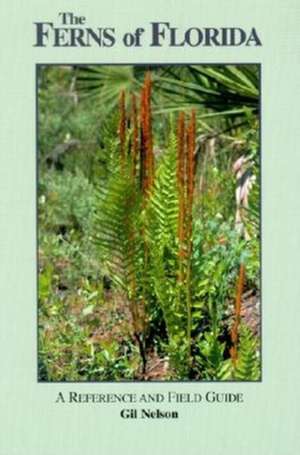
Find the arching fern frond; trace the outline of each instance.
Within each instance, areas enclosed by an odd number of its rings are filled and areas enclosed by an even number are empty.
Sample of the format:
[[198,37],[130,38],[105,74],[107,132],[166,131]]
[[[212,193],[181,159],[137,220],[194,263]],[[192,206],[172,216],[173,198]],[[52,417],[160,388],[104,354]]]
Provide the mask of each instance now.
[[132,282],[138,271],[142,249],[140,232],[139,227],[140,197],[135,183],[127,177],[126,173],[116,170],[111,177],[106,190],[99,190],[97,211],[95,217],[94,236],[95,242],[99,247],[100,254],[110,273],[112,280],[126,292],[130,289]]
[[202,375],[201,379],[208,380],[223,380],[223,381],[231,379],[231,364],[230,360],[224,360],[224,355],[225,343],[220,342],[217,336],[210,332],[205,332],[203,339],[199,343],[199,355],[197,359]]
[[155,239],[156,247],[162,248],[166,246],[171,238],[175,238],[177,230],[178,212],[178,195],[176,183],[176,140],[174,136],[171,136],[169,148],[164,154],[158,168],[154,186],[149,203],[148,215],[147,232],[150,242]]
[[180,295],[178,279],[178,241],[177,237],[178,215],[178,192],[176,176],[176,139],[171,135],[168,149],[164,154],[158,168],[154,185],[146,212],[146,225],[147,241],[149,246],[151,265],[151,279],[153,287],[158,303],[162,310],[166,324],[169,341],[169,347],[173,346],[174,353],[181,344],[186,336],[186,307],[185,302],[180,300]]
[[234,379],[238,380],[251,381],[255,381],[260,379],[260,363],[258,349],[258,344],[257,339],[254,335],[249,327],[242,325],[240,328],[240,336],[238,352],[238,357],[236,365],[234,369]]

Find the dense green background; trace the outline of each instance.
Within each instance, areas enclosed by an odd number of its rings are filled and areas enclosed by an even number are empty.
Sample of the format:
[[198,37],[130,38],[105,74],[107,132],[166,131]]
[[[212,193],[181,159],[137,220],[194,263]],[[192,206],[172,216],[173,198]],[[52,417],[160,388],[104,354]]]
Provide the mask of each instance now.
[[[240,26],[245,27],[255,24],[264,44],[262,48],[219,49],[163,49],[143,48],[134,50],[116,46],[111,49],[37,49],[32,47],[34,37],[32,21],[55,19],[58,11],[70,9],[70,2],[54,0],[50,3],[30,0],[26,5],[15,0],[8,5],[1,3],[1,17],[5,17],[1,30],[1,86],[4,90],[1,95],[1,241],[1,312],[0,316],[1,352],[1,428],[0,455],[41,455],[80,454],[85,451],[92,455],[102,453],[119,454],[121,445],[123,454],[180,454],[184,451],[189,454],[294,455],[299,447],[298,431],[299,411],[298,365],[299,345],[298,339],[300,286],[299,275],[299,237],[300,219],[298,198],[300,170],[297,148],[299,140],[299,110],[300,94],[296,84],[299,79],[299,7],[297,0],[279,1],[212,1],[208,4],[197,0],[168,2],[168,6],[157,0],[150,2],[111,1],[106,7],[95,1],[85,4],[77,0],[72,2],[74,11],[86,15],[91,27],[100,24],[117,26],[120,33],[153,20],[168,20],[183,28],[192,25]],[[262,100],[263,104],[262,146],[263,202],[263,382],[259,384],[213,384],[213,390],[245,392],[245,404],[237,406],[220,405],[180,406],[180,419],[176,421],[122,421],[119,417],[119,406],[79,405],[58,405],[54,403],[58,391],[76,390],[89,392],[142,391],[156,392],[170,390],[169,384],[84,384],[80,385],[36,384],[36,277],[35,248],[36,234],[35,211],[35,62],[75,62],[92,63],[125,62],[261,62],[263,70]],[[209,384],[178,384],[171,389],[204,393],[212,388]]]

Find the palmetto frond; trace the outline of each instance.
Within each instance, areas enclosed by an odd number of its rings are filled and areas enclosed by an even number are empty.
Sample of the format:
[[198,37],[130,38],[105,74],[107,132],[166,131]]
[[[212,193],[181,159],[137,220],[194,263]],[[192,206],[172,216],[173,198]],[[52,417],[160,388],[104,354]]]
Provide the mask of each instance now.
[[[204,107],[210,110],[203,113],[199,118],[221,117],[226,118],[244,117],[251,111],[257,114],[259,106],[259,69],[254,65],[231,65],[213,66],[209,65],[163,66],[155,65],[156,70],[153,79],[155,91],[153,98],[154,113],[164,113],[194,108]],[[149,66],[79,66],[77,74],[77,86],[82,96],[93,96],[99,100],[99,106],[103,112],[109,113],[116,105],[118,96],[121,90],[138,94],[142,85],[145,72],[149,69]]]
[[236,117],[246,115],[249,110],[257,113],[258,109],[259,93],[259,74],[256,68],[245,65],[226,65],[213,67],[204,65],[189,65],[184,73],[179,73],[177,78],[174,77],[173,70],[170,70],[169,75],[160,77],[159,81],[161,91],[169,94],[171,101],[166,103],[160,108],[159,112],[166,112],[182,110],[183,104],[185,108],[202,106],[215,111],[211,112],[205,112],[201,118],[207,118],[211,116]]

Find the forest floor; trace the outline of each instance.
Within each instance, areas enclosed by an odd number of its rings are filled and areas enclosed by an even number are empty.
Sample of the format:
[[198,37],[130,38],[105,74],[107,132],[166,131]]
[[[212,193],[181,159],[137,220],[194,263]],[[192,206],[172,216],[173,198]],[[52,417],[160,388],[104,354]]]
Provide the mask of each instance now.
[[[90,340],[93,343],[110,342],[114,340],[120,343],[125,342],[129,337],[134,341],[132,317],[126,303],[120,294],[114,294],[110,291],[106,291],[104,301],[100,309],[98,308],[92,317],[99,319],[99,326],[92,334]],[[248,325],[257,337],[260,333],[260,301],[259,296],[254,293],[253,290],[247,290],[242,297],[241,320]],[[138,379],[147,381],[164,380],[169,374],[169,362],[168,357],[161,358],[156,351],[151,350],[147,352],[147,362],[145,374],[140,372]]]
[[[121,292],[107,288],[94,282],[92,288],[88,291],[88,295],[84,294],[84,283],[78,282],[79,288],[74,292],[70,287],[69,283],[60,278],[70,266],[69,262],[60,258],[53,263],[57,281],[53,280],[48,302],[44,307],[46,312],[40,319],[41,327],[45,327],[45,333],[49,340],[62,340],[49,347],[50,358],[54,358],[58,354],[62,358],[61,362],[56,360],[62,371],[67,358],[72,359],[79,355],[84,357],[86,352],[89,358],[97,352],[103,351],[111,346],[116,345],[120,347],[119,358],[125,357],[129,351],[133,377],[138,380],[153,381],[159,381],[168,380],[172,373],[167,355],[163,355],[161,350],[154,348],[148,349],[146,353],[147,360],[145,372],[142,372],[142,364],[135,335],[133,322],[128,303]],[[241,319],[252,331],[260,340],[260,296],[255,289],[246,289],[242,296],[241,307]],[[228,325],[231,326],[234,312],[234,302],[229,307],[230,311]],[[46,267],[46,258],[40,249],[40,267]],[[60,335],[66,332],[68,326],[68,339],[62,339]],[[76,327],[78,327],[81,335],[78,340]],[[92,295],[96,296],[91,300]]]

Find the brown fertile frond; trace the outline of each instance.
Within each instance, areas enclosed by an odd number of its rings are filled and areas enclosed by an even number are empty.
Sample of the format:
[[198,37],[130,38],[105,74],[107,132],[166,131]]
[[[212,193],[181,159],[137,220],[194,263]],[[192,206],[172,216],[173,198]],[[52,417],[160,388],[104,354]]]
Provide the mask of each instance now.
[[137,107],[136,98],[135,94],[132,94],[131,101],[132,115],[131,113],[132,121],[132,141],[131,145],[132,161],[132,175],[134,179],[136,172],[138,153],[138,122]]
[[120,94],[119,103],[119,128],[120,150],[120,155],[121,169],[124,169],[126,157],[125,153],[126,131],[126,118],[125,97],[125,92],[123,89]]
[[145,118],[145,92],[144,87],[143,87],[140,94],[140,186],[142,190],[143,194],[144,194],[147,185],[145,171],[146,146],[145,141],[144,122],[145,124],[144,116]]
[[141,179],[142,187],[144,194],[147,194],[151,188],[153,184],[154,178],[154,162],[153,147],[151,109],[151,87],[152,85],[150,72],[147,72],[141,94],[141,108],[140,112],[141,128],[141,162],[142,166],[141,175]]
[[195,112],[193,109],[188,129],[188,170],[187,174],[188,180],[188,192],[189,204],[191,208],[193,202],[194,186],[195,161],[196,138],[196,123]]
[[180,113],[178,118],[177,135],[177,182],[179,202],[178,234],[179,246],[179,257],[182,259],[185,255],[185,246],[186,234],[185,230],[186,212],[186,158],[185,135],[185,117],[184,112]]
[[187,232],[188,238],[191,238],[192,230],[192,212],[194,193],[195,166],[195,160],[196,138],[196,121],[195,110],[193,110],[191,116],[190,121],[187,128],[187,162],[186,166],[187,180],[187,218],[188,216],[187,224],[188,222]]
[[244,285],[245,277],[245,267],[243,263],[240,266],[239,275],[237,284],[237,288],[235,306],[235,317],[231,332],[232,349],[230,349],[230,353],[232,360],[235,366],[237,359],[237,352],[238,342],[239,328],[241,316],[241,302]]
[[153,148],[152,125],[151,97],[152,89],[151,73],[147,72],[145,79],[145,89],[146,111],[146,115],[145,117],[146,125],[145,125],[147,133],[147,141],[146,145],[148,160],[148,179],[149,189],[152,187],[154,179],[154,161]]

